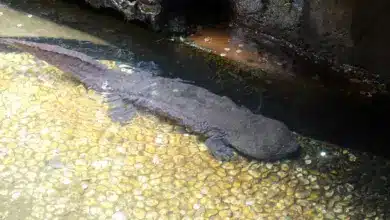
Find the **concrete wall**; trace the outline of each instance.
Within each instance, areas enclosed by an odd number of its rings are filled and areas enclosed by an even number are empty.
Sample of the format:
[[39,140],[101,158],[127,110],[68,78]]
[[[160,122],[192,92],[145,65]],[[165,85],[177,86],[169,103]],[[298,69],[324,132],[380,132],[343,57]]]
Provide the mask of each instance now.
[[231,0],[235,11],[235,17],[233,21],[237,26],[243,26],[253,30],[248,36],[255,38],[259,37],[255,31],[270,34],[276,37],[286,40],[306,49],[320,54],[337,62],[346,63],[364,68],[371,72],[379,74],[390,79],[390,73],[388,70],[390,66],[388,51],[390,51],[390,33],[389,28],[390,14],[388,11],[390,8],[390,1],[384,0],[366,1],[368,0]]

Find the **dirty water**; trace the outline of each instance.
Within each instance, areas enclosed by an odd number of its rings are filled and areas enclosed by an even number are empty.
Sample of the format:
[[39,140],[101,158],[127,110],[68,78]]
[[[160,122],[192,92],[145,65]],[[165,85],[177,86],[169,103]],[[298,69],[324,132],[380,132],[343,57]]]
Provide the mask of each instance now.
[[[0,60],[0,219],[222,219],[388,219],[390,162],[386,159],[299,135],[299,140],[303,148],[300,158],[271,163],[257,162],[240,157],[234,162],[220,163],[210,156],[204,144],[195,136],[184,132],[170,121],[145,114],[140,115],[125,126],[112,123],[107,116],[107,107],[102,101],[101,97],[72,80],[68,75],[28,54],[1,48]],[[0,36],[29,38],[33,40],[58,44],[84,52],[95,57],[111,68],[121,68],[126,73],[126,65],[135,65],[142,60],[155,61],[166,72],[174,74],[196,64],[198,69],[189,71],[187,78],[194,80],[221,93],[226,93],[233,88],[238,90],[240,83],[230,83],[223,79],[221,83],[213,83],[208,75],[212,73],[206,64],[201,65],[200,58],[184,59],[179,47],[157,44],[162,38],[120,21],[82,9],[75,5],[56,1],[28,2],[19,1],[7,7],[0,7]],[[237,101],[257,97],[253,94],[239,95],[247,91],[233,91],[232,95]],[[88,25],[89,30],[75,28],[79,25]],[[167,52],[154,53],[151,48]],[[20,73],[29,73],[29,78]],[[165,48],[176,48],[173,52]],[[128,28],[129,32],[119,32]]]

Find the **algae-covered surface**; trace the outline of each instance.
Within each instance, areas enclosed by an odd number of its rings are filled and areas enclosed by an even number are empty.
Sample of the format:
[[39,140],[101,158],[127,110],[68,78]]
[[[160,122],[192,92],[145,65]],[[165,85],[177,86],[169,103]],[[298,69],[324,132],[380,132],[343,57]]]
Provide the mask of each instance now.
[[[214,159],[208,152],[203,142],[196,135],[187,133],[171,121],[141,112],[126,125],[120,125],[112,122],[107,115],[108,106],[104,103],[102,97],[85,88],[67,74],[27,53],[4,50],[0,50],[0,219],[12,220],[19,219],[216,219],[388,219],[390,162],[382,158],[325,143],[296,134],[303,148],[299,158],[270,163],[249,160],[238,156],[236,161],[221,163]],[[36,30],[48,21],[21,13],[12,13],[10,8],[0,8],[0,19],[12,21],[26,15],[23,25],[11,25],[0,20],[0,27],[10,26],[1,36],[41,36]],[[62,32],[68,34],[63,37],[99,42],[103,41],[85,33],[75,32],[53,24],[50,28],[51,37],[60,37]],[[118,62],[114,59],[101,61],[111,68],[118,68]],[[65,4],[67,10],[79,10]]]

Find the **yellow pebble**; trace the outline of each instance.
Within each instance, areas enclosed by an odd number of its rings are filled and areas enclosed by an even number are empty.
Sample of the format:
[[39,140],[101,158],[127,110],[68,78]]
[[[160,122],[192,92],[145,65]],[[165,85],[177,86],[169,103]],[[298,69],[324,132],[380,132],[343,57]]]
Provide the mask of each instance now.
[[147,205],[151,207],[153,207],[157,205],[158,205],[158,201],[154,199],[148,199],[145,201],[146,205]]
[[105,201],[101,202],[100,203],[101,207],[107,209],[111,209],[113,206],[113,204],[109,202]]
[[184,163],[185,161],[184,160],[184,156],[180,155],[176,155],[174,156],[173,157],[173,162],[174,160],[175,164],[180,165]]
[[206,209],[205,216],[207,218],[209,218],[218,214],[218,210],[214,209],[208,209],[207,211]]
[[239,179],[242,181],[247,182],[252,180],[253,178],[253,177],[249,175],[244,173],[244,174],[239,175],[238,178]]
[[236,176],[240,171],[237,169],[233,169],[235,170],[230,170],[229,169],[228,174],[232,176]]
[[35,153],[34,158],[35,160],[39,161],[43,161],[45,159],[46,155],[43,153]]
[[156,151],[156,147],[152,145],[146,145],[145,147],[145,151],[149,153],[154,154]]
[[154,211],[146,213],[145,219],[150,220],[154,220],[158,218],[158,213]]
[[6,157],[2,162],[3,165],[9,165],[14,163],[15,162],[15,158],[13,157]]
[[144,219],[146,214],[146,213],[143,209],[137,208],[135,208],[133,212],[134,216],[138,219]]
[[96,191],[100,192],[104,192],[107,191],[107,187],[102,185],[98,185],[96,188]]
[[33,152],[31,149],[26,149],[23,154],[25,158],[30,158],[32,156]]
[[15,143],[8,143],[7,146],[7,148],[12,149],[13,149],[17,148],[17,144]]

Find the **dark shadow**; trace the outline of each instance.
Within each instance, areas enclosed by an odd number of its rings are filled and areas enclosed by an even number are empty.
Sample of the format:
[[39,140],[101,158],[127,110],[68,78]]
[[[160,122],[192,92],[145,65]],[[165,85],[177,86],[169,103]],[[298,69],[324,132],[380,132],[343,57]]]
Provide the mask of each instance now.
[[187,25],[196,27],[197,25],[206,26],[213,26],[218,25],[222,23],[228,23],[233,13],[232,12],[231,2],[228,0],[212,0],[214,1],[206,0],[163,0],[162,3],[167,19],[171,19],[175,16],[184,16],[187,22]]
[[[226,75],[216,75],[216,69],[220,68],[220,64],[213,59],[206,61],[203,53],[195,53],[190,49],[169,41],[163,40],[164,36],[150,32],[130,24],[124,24],[123,18],[113,11],[93,9],[79,0],[77,6],[83,10],[83,14],[74,16],[85,16],[78,22],[70,22],[59,19],[59,13],[70,13],[62,7],[63,3],[59,2],[53,5],[43,4],[39,10],[35,1],[26,1],[22,3],[13,3],[12,8],[46,18],[63,25],[97,36],[113,45],[112,48],[102,47],[89,43],[69,40],[49,39],[36,39],[48,42],[58,43],[71,49],[79,50],[99,59],[113,59],[129,62],[130,58],[136,61],[153,61],[159,65],[163,75],[170,77],[179,77],[187,80],[191,80],[215,93],[232,98],[236,103],[244,105],[253,110],[257,109],[263,100],[261,114],[285,122],[289,127],[301,134],[342,146],[343,147],[369,151],[377,154],[390,156],[390,139],[386,136],[389,128],[390,97],[386,96],[375,96],[371,98],[364,98],[360,96],[347,96],[338,90],[326,89],[319,90],[301,87],[292,83],[274,81],[271,85],[266,85],[263,79],[255,79],[244,72],[234,72],[243,76],[241,82],[234,77],[229,75],[229,70],[225,71]],[[337,83],[343,85],[343,81],[332,77],[340,74],[331,72],[331,68],[324,64],[319,65],[310,63],[303,58],[292,58],[295,54],[284,51],[289,59],[295,62],[296,71],[311,73],[319,73],[328,84]],[[51,15],[41,15],[42,8],[55,9]],[[261,94],[256,91],[260,88],[266,90],[262,100]],[[223,77],[223,81],[214,81],[219,77]],[[107,32],[103,29],[113,29]]]
[[389,41],[390,37],[390,32],[387,28],[390,21],[390,14],[387,12],[390,7],[390,2],[385,0],[377,1],[372,1],[356,0],[353,5],[353,9],[351,29],[351,37],[354,42],[354,49],[352,59],[354,64],[371,70],[376,73],[378,73],[390,79],[389,62],[389,57],[390,45]]

